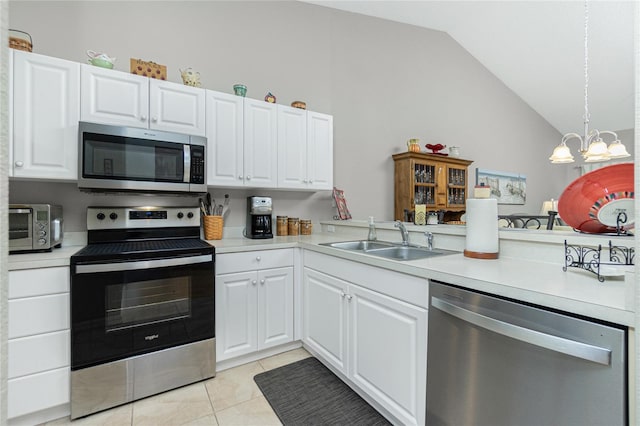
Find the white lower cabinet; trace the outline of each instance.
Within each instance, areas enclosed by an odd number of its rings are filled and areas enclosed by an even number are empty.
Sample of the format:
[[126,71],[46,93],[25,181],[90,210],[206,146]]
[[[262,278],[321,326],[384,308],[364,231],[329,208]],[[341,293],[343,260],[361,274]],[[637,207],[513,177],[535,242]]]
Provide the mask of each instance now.
[[[305,252],[305,267],[303,271],[303,342],[320,357],[346,376],[351,384],[367,394],[403,424],[424,424],[426,404],[427,300],[425,280],[316,253]],[[394,287],[402,287],[405,281],[414,288],[399,289],[396,295]],[[331,271],[329,275],[321,271]],[[415,288],[415,297],[411,294]]]
[[[294,284],[293,249],[263,251],[216,255],[218,274],[216,278],[216,361],[221,361],[293,341],[293,290]],[[234,272],[244,268],[244,272]]]
[[12,419],[37,413],[39,421],[51,420],[68,413],[68,405],[63,411],[58,410],[48,418],[45,410],[69,404],[70,356],[70,296],[69,292],[70,280],[68,267],[53,267],[34,269],[10,271],[8,296],[8,418]]

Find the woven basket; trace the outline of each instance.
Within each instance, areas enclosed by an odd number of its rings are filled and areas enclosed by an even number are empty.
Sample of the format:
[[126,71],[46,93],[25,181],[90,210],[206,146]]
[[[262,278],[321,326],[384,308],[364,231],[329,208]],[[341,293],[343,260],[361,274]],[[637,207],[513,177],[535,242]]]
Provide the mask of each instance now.
[[[32,52],[33,47],[33,43],[32,38],[28,33],[19,30],[9,29],[9,47],[18,50]],[[26,35],[28,38],[28,40],[23,37],[22,34]],[[21,33],[21,35],[13,33]]]
[[222,216],[206,215],[208,216],[203,216],[204,235],[206,240],[218,240],[222,239],[223,229],[223,220]]

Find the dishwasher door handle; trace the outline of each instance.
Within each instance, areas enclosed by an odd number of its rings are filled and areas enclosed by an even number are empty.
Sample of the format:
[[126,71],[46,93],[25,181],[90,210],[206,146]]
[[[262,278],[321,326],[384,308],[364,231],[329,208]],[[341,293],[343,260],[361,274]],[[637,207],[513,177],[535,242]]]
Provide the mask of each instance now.
[[453,303],[440,299],[436,297],[432,297],[431,305],[435,308],[469,323],[496,333],[537,346],[585,360],[604,365],[610,365],[611,361],[611,350],[540,332],[499,320],[474,312],[468,310]]

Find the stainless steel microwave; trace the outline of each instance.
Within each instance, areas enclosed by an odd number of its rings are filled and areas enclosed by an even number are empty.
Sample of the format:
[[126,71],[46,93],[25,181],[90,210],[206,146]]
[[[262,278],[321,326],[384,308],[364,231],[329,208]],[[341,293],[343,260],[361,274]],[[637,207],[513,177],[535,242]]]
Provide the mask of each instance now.
[[12,253],[18,252],[39,251],[50,250],[61,245],[63,237],[63,228],[62,207],[57,205],[43,204],[9,204],[9,251]]
[[196,136],[145,129],[106,125],[84,122],[79,122],[79,168],[78,187],[83,190],[100,191],[122,191],[186,193],[203,193],[207,191],[206,182],[206,138]]

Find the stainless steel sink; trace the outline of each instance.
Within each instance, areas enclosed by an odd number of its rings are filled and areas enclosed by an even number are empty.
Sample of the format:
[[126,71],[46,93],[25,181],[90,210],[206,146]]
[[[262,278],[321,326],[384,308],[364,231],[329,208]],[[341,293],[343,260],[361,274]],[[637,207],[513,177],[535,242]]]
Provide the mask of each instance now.
[[456,252],[447,250],[437,249],[433,249],[429,250],[428,248],[408,246],[396,246],[390,247],[367,251],[368,254],[396,260],[415,260],[450,254],[455,254]]
[[396,243],[383,241],[374,241],[361,240],[357,241],[352,241],[328,243],[324,243],[320,245],[372,255],[390,259],[404,261],[415,260],[458,253],[454,251],[439,249],[429,249],[425,247],[413,246],[407,246],[400,243]]
[[375,249],[394,247],[394,243],[389,242],[373,241],[362,240],[360,241],[348,241],[344,242],[326,243],[320,245],[324,245],[347,250],[361,251],[365,251]]

